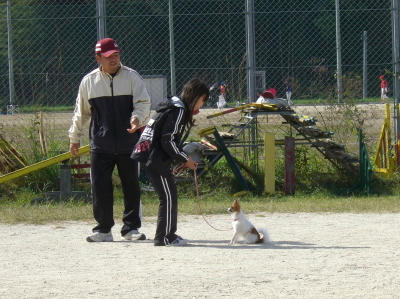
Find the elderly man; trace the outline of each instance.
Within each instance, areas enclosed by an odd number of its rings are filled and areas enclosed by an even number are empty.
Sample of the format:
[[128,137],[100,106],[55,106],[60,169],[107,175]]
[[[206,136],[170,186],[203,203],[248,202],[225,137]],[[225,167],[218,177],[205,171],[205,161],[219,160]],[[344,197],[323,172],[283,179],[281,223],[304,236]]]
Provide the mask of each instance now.
[[113,193],[112,174],[116,165],[121,180],[124,198],[123,226],[121,230],[121,236],[128,240],[142,240],[147,238],[137,230],[141,227],[140,202],[140,192],[138,178],[138,164],[129,157],[140,135],[138,129],[146,123],[150,113],[150,98],[142,78],[136,71],[121,64],[120,57],[120,50],[115,40],[108,38],[96,42],[95,55],[99,67],[88,74],[81,80],[71,127],[69,128],[70,151],[73,156],[77,155],[83,128],[86,122],[90,120],[89,134],[91,161],[91,181],[93,200],[93,209],[94,217],[98,224],[93,229],[93,234],[86,238],[88,242],[102,242],[113,241],[111,230],[114,224],[113,209]]

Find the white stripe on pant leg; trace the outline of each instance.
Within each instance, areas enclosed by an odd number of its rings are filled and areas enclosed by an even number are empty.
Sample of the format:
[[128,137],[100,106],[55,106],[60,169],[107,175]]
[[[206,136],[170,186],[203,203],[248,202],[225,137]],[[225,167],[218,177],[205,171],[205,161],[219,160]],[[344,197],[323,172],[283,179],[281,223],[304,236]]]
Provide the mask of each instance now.
[[[139,206],[139,216],[141,223],[142,221],[142,204],[140,199]],[[139,180],[140,175],[141,163],[139,162],[136,164],[138,165],[137,170],[138,168],[138,174],[137,172],[138,178],[138,182]]]
[[[168,200],[168,196],[166,190],[165,185],[163,181],[163,178],[160,174],[160,178],[162,185],[163,189],[167,199],[167,219],[168,217],[168,204],[169,206]],[[166,235],[167,233],[167,224],[166,226]]]
[[170,190],[167,179],[165,178],[164,177],[165,181],[165,182],[169,197],[169,207],[168,211],[169,215],[168,232],[169,234],[171,231],[172,214],[171,210],[172,212],[172,207],[173,203],[172,202],[172,198]]
[[170,190],[167,179],[164,177],[165,182],[165,186],[168,193],[168,204],[167,208],[168,220],[167,229],[168,227],[167,233],[168,235],[171,231],[172,213],[171,214],[172,206],[172,197],[170,191]]
[[170,229],[170,209],[171,211],[170,207],[171,201],[168,190],[167,189],[166,182],[164,182],[164,179],[161,175],[160,177],[161,181],[164,191],[164,192],[166,196],[167,205],[166,218],[166,235],[169,233]]

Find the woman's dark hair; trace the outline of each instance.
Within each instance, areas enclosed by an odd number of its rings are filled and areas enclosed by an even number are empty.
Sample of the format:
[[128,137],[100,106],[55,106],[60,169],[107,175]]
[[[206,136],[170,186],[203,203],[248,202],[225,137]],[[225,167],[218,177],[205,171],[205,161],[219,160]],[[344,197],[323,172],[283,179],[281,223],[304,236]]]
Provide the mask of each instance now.
[[194,125],[193,119],[194,107],[197,101],[201,96],[206,95],[205,101],[207,101],[209,96],[209,89],[205,83],[201,80],[197,78],[189,80],[184,86],[181,95],[181,100],[185,103],[186,107],[185,116],[186,124],[188,128]]

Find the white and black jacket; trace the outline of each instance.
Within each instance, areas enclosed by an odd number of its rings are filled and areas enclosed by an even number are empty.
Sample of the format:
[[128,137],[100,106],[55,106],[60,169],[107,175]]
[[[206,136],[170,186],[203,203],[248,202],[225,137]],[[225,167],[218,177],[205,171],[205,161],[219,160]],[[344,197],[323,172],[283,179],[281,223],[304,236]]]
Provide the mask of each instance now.
[[92,152],[123,154],[131,152],[139,136],[139,133],[130,134],[126,130],[131,127],[130,122],[132,117],[137,117],[141,125],[146,124],[150,114],[150,108],[151,104],[150,97],[146,89],[144,81],[140,75],[134,70],[122,65],[119,71],[113,76],[105,72],[99,67],[85,76],[81,81],[77,98],[71,126],[69,130],[70,143],[79,143],[82,135],[83,127],[90,118],[89,136],[90,140],[90,147]]

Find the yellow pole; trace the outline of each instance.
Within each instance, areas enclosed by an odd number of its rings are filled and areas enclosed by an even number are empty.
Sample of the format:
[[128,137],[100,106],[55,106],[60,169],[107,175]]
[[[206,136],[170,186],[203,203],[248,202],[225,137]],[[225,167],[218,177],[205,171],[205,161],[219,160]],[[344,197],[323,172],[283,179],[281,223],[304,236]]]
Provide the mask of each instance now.
[[[66,153],[61,154],[43,161],[30,165],[7,174],[2,176],[0,176],[0,184],[19,177],[26,175],[30,173],[47,167],[72,158],[72,156],[70,152],[66,152]],[[90,149],[89,145],[85,145],[87,146],[80,147],[78,155],[81,155],[86,153],[90,151]]]
[[270,194],[276,193],[275,192],[275,135],[272,133],[266,132],[264,135],[264,155],[265,159],[264,170],[265,175],[264,182],[265,186],[264,189],[265,193]]

